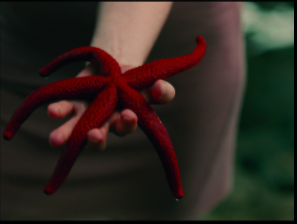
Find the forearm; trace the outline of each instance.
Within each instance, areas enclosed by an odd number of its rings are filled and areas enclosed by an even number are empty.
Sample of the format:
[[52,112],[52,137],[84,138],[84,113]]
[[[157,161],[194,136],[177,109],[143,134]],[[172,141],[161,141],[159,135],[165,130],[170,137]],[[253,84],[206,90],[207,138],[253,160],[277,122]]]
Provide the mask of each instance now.
[[138,66],[144,63],[164,24],[172,6],[172,2],[104,2],[100,5],[97,18],[97,22],[93,38],[91,45],[103,49],[113,56],[121,65],[127,65]]

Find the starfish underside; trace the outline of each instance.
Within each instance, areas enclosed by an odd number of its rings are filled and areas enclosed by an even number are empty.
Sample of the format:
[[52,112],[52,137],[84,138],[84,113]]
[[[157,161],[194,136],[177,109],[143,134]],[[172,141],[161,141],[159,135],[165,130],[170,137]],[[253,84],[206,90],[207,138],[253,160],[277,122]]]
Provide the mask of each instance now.
[[98,48],[92,47],[82,47],[71,50],[59,56],[39,71],[41,76],[45,77],[52,73],[59,68],[71,62],[78,61],[90,61],[98,70],[100,75],[66,79],[49,84],[38,89],[29,95],[15,112],[4,131],[3,136],[6,140],[10,140],[18,130],[23,122],[29,117],[34,110],[42,104],[58,100],[67,99],[93,99],[88,108],[75,126],[67,143],[66,149],[62,152],[56,168],[44,190],[45,194],[53,194],[61,185],[67,177],[77,158],[87,141],[87,135],[88,131],[94,128],[100,128],[104,123],[113,113],[118,106],[121,109],[128,108],[135,112],[138,118],[138,125],[145,133],[155,148],[159,156],[163,166],[169,186],[174,196],[178,199],[182,198],[184,194],[182,189],[177,159],[169,136],[164,126],[152,108],[138,91],[153,84],[159,79],[164,79],[186,70],[194,66],[201,60],[206,50],[206,46],[204,38],[200,36],[196,38],[197,45],[193,52],[187,55],[168,59],[162,59],[148,63],[130,70],[122,74],[120,67],[114,58],[104,51]]

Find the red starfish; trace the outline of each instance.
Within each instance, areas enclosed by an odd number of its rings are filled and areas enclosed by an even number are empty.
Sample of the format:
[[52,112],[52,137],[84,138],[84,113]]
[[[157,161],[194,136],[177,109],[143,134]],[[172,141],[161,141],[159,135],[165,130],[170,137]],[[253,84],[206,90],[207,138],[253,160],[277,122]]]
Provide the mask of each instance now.
[[96,128],[101,127],[104,123],[113,113],[118,106],[120,109],[128,108],[135,112],[138,118],[138,124],[150,140],[155,148],[159,156],[165,171],[167,180],[174,196],[178,199],[182,198],[184,194],[182,189],[177,159],[169,136],[165,128],[160,120],[146,100],[137,90],[150,86],[155,83],[158,79],[164,79],[186,70],[194,66],[201,60],[206,50],[206,46],[204,38],[200,36],[196,38],[197,45],[194,51],[188,55],[169,59],[162,59],[148,63],[130,70],[122,74],[119,64],[107,53],[99,48],[91,47],[82,47],[68,51],[55,59],[39,71],[40,75],[45,77],[62,66],[74,61],[90,61],[98,70],[101,76],[96,75],[84,77],[66,79],[49,84],[36,90],[28,96],[14,114],[8,124],[3,134],[4,139],[10,140],[24,122],[37,107],[44,103],[56,100],[69,99],[80,99],[93,98],[92,102],[76,125],[67,143],[67,147],[62,153],[54,172],[44,190],[45,194],[52,194],[59,188],[66,178],[80,153],[87,141],[87,134],[89,130]]

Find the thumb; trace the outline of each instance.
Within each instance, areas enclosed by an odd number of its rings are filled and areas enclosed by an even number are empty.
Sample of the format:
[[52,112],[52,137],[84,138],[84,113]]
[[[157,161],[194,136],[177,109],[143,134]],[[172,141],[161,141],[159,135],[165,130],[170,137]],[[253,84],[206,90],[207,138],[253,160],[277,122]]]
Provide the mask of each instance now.
[[94,65],[92,63],[88,62],[87,64],[86,62],[86,67],[75,77],[80,77],[89,76],[95,74],[96,69]]

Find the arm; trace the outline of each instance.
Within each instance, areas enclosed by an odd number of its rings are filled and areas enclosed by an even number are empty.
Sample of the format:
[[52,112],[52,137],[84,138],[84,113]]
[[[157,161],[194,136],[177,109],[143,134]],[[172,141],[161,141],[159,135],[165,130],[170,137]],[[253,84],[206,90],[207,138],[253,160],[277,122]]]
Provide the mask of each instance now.
[[[143,64],[151,49],[169,13],[172,3],[168,2],[103,2],[98,9],[97,23],[92,41],[90,46],[98,47],[104,50],[114,57],[120,65],[123,71]],[[128,108],[120,112],[115,113],[103,127],[99,129],[93,129],[88,132],[88,145],[92,148],[103,150],[106,146],[106,139],[109,131],[122,136],[134,132],[137,127],[137,117],[135,113]],[[86,102],[72,101],[61,101],[49,105],[48,110],[49,115],[56,118],[62,118],[74,111],[74,116],[68,121],[50,134],[50,144],[54,146],[59,146],[68,141],[74,127],[88,106]],[[151,87],[141,92],[145,97],[149,103],[157,103],[164,104],[169,102],[174,98],[175,92],[174,88],[167,81],[159,80]],[[77,75],[82,76],[92,75],[92,67],[89,65]]]
[[101,48],[109,53],[118,61],[120,65],[130,65],[134,67],[141,65],[144,63],[163,26],[172,6],[172,2],[105,2],[100,4],[96,27],[91,45],[97,47]]

